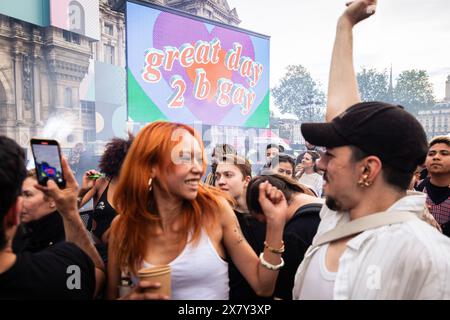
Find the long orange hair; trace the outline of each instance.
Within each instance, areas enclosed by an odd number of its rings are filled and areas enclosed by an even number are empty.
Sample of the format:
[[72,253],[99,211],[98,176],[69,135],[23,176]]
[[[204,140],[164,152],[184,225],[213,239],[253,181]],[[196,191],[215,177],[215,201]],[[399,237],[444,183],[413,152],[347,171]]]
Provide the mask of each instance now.
[[[155,231],[161,220],[155,204],[157,200],[149,190],[148,184],[152,168],[158,167],[160,174],[157,179],[163,190],[169,191],[165,181],[166,173],[175,165],[171,160],[171,153],[176,144],[182,139],[181,135],[175,136],[177,129],[185,130],[193,136],[201,145],[202,159],[205,159],[203,141],[196,131],[187,125],[159,121],[150,124],[142,129],[134,140],[121,168],[118,184],[114,194],[113,202],[119,217],[112,227],[111,231],[114,238],[114,251],[117,255],[117,260],[121,269],[136,272],[143,260],[147,249],[148,239]],[[191,201],[183,200],[181,235],[188,239],[188,233],[192,232],[191,242],[195,242],[199,237],[202,227],[208,228],[216,224],[220,205],[221,204],[218,190],[200,184],[196,198]],[[204,160],[202,175],[205,171],[206,164]]]

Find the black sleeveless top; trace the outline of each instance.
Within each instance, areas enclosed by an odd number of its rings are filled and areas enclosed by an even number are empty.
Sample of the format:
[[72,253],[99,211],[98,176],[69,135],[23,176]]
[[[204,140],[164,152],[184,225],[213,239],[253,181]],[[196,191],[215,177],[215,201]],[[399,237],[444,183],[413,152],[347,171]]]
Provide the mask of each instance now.
[[109,182],[108,185],[102,194],[97,204],[94,209],[92,217],[92,232],[97,238],[101,240],[101,238],[104,233],[110,226],[112,222],[116,215],[116,211],[107,200],[107,196],[109,187]]

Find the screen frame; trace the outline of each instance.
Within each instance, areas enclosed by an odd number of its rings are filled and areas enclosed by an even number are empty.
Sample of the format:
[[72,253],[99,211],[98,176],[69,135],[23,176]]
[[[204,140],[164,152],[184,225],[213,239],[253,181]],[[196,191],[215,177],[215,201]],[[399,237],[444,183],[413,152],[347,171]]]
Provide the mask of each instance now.
[[64,170],[62,165],[61,156],[61,150],[59,144],[56,140],[34,138],[30,140],[30,142],[31,148],[35,165],[36,175],[39,184],[47,187],[47,183],[48,179],[42,179],[38,168],[36,165],[37,162],[34,147],[35,145],[48,146],[56,146],[57,148],[59,163],[61,168],[62,180],[61,182],[54,180],[60,188],[64,188],[66,186],[66,182],[64,178],[65,174],[64,175]]

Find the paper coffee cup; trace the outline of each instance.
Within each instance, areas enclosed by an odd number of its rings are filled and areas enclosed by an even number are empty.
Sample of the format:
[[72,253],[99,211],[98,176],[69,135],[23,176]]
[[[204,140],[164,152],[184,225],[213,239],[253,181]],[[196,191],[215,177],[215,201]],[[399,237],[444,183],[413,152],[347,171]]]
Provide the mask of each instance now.
[[171,269],[169,265],[163,265],[161,266],[157,266],[149,268],[140,269],[138,272],[138,276],[140,280],[144,280],[152,282],[157,282],[161,283],[160,288],[153,288],[145,289],[149,292],[156,293],[161,293],[166,295],[171,296]]

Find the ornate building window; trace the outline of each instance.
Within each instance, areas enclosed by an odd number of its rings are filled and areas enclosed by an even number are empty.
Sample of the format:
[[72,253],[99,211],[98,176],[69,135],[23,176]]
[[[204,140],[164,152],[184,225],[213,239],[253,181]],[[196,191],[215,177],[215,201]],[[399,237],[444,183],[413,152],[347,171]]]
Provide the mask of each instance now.
[[23,98],[27,103],[31,103],[32,101],[32,64],[29,57],[26,54],[23,59],[23,86],[24,90],[23,91]]
[[107,44],[105,44],[104,47],[104,62],[110,64],[114,64],[114,46]]
[[108,23],[105,23],[104,26],[104,33],[108,35],[113,36],[113,25]]
[[72,89],[70,87],[66,87],[65,89],[64,96],[64,106],[67,107],[72,107]]
[[80,35],[71,32],[66,30],[63,30],[63,37],[65,40],[66,41],[71,42],[76,44],[80,44]]

